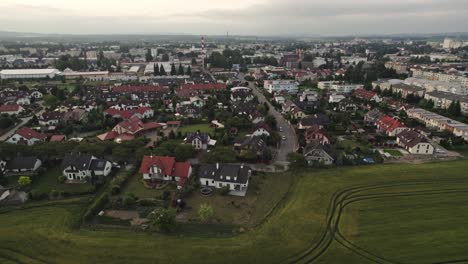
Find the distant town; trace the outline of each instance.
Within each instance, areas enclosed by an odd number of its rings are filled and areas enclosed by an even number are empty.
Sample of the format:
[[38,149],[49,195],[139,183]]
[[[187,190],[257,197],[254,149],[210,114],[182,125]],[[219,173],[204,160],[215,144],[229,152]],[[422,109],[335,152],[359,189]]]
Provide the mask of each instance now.
[[460,38],[365,38],[297,40],[199,36],[193,40],[72,42],[52,41],[0,41],[0,208],[21,208],[53,204],[59,206],[80,203],[81,213],[75,217],[79,226],[98,230],[119,227],[126,230],[191,233],[194,225],[208,226],[208,234],[215,232],[241,234],[262,225],[271,212],[281,207],[292,188],[302,188],[295,173],[314,178],[316,174],[350,170],[375,170],[377,176],[388,168],[447,162],[463,162],[468,151],[468,41]]

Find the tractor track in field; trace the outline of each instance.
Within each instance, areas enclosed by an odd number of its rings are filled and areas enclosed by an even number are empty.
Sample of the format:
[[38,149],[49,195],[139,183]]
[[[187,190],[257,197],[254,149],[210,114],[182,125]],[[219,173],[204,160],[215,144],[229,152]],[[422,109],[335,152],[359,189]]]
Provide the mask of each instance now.
[[[373,262],[385,264],[392,263],[398,264],[399,262],[381,257],[359,247],[353,244],[341,235],[338,227],[342,212],[345,207],[352,203],[364,200],[394,197],[407,197],[423,195],[449,194],[451,193],[468,192],[468,188],[450,188],[414,191],[392,192],[384,192],[365,194],[360,193],[395,187],[420,186],[438,184],[448,184],[452,183],[457,184],[464,182],[468,182],[465,178],[457,179],[453,179],[430,181],[409,181],[397,183],[385,183],[365,185],[356,185],[335,192],[330,200],[327,210],[326,218],[326,222],[322,228],[323,232],[321,236],[312,242],[312,246],[304,250],[297,255],[284,261],[287,263],[310,263],[315,261],[321,257],[328,249],[334,240],[336,241],[354,253]],[[461,263],[467,260],[448,260],[446,261],[437,263]]]
[[8,260],[13,262],[14,263],[22,264],[23,263],[34,263],[43,264],[48,263],[41,260],[39,259],[25,254],[17,250],[16,250],[9,248],[4,248],[0,247],[0,257],[1,257]]

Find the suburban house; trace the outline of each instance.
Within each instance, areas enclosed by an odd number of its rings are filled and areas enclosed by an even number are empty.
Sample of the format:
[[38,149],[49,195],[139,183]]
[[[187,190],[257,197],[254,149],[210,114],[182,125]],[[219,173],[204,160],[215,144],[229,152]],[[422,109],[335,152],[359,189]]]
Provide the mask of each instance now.
[[432,155],[435,149],[433,145],[429,143],[426,137],[413,130],[406,130],[401,132],[397,136],[397,142],[399,146],[400,146],[412,154],[417,154]]
[[306,129],[304,136],[306,144],[308,144],[315,140],[316,140],[322,145],[329,145],[330,143],[330,138],[327,134],[325,130],[322,129],[317,126],[313,126]]
[[260,136],[264,135],[269,137],[272,131],[272,130],[268,124],[264,122],[260,122],[256,124],[254,124],[252,132],[252,136]]
[[110,108],[104,111],[104,115],[110,116],[114,118],[129,119],[133,117],[138,117],[139,119],[143,119],[150,118],[154,116],[154,111],[149,107],[135,107],[137,108],[126,109],[122,109]]
[[89,178],[102,176],[107,177],[110,173],[112,168],[112,164],[108,161],[103,159],[99,159],[90,154],[82,153],[70,153],[66,154],[61,164],[61,169],[64,176],[70,181],[85,181]]
[[254,96],[251,89],[246,87],[233,87],[235,88],[231,88],[231,101],[235,102],[237,101],[248,102],[253,100],[254,98]]
[[368,123],[374,124],[383,117],[386,116],[377,108],[375,108],[366,113],[366,114],[364,117],[364,121]]
[[0,161],[0,169],[4,172],[6,176],[20,175],[21,176],[33,175],[37,173],[38,169],[43,165],[41,160],[35,157],[16,157],[12,159],[5,161]]
[[101,141],[112,140],[118,142],[132,140],[138,137],[143,136],[147,134],[155,131],[163,125],[155,122],[149,122],[145,123],[135,116],[131,118],[123,121],[116,125],[111,131],[97,136]]
[[216,141],[211,139],[208,133],[202,132],[196,131],[198,132],[189,132],[184,140],[186,144],[190,144],[191,145],[197,150],[205,150],[210,146],[214,146],[216,143]]
[[382,100],[377,94],[377,93],[363,89],[358,89],[353,92],[353,96],[359,99],[367,101],[373,101],[377,103],[381,102]]
[[183,188],[190,177],[192,172],[192,168],[189,162],[176,162],[175,157],[161,156],[144,156],[138,173],[142,174],[144,180],[149,183],[153,183],[157,181],[169,181],[176,182],[179,189]]
[[313,141],[307,145],[304,149],[304,150],[303,154],[306,161],[309,166],[320,165],[326,165],[328,166],[333,164],[335,160],[334,156],[333,155],[328,147],[321,144],[321,143],[317,141]]
[[27,193],[22,191],[18,191],[13,188],[6,188],[0,185],[0,205],[18,205],[22,204],[26,202],[28,198],[28,194]]
[[383,131],[386,135],[391,136],[395,136],[401,132],[407,129],[406,127],[397,120],[387,115],[385,115],[375,123],[379,131]]
[[327,126],[329,123],[330,122],[329,119],[326,115],[320,114],[316,114],[314,115],[306,116],[299,121],[298,128],[302,130],[315,126],[318,126],[319,128],[323,128]]
[[209,187],[220,188],[226,187],[230,190],[229,194],[237,196],[244,196],[246,195],[249,183],[249,180],[252,174],[252,170],[247,166],[243,165],[225,164],[218,164],[206,164],[201,166],[198,174],[201,185]]
[[265,121],[265,117],[258,111],[255,111],[250,114],[249,113],[249,118],[253,124],[257,124],[257,123]]
[[24,110],[24,108],[20,105],[16,104],[13,104],[9,105],[1,105],[0,108],[0,115],[2,114],[13,115],[17,115],[23,112]]
[[63,115],[64,114],[59,112],[53,111],[49,112],[45,112],[41,114],[43,115],[38,116],[38,121],[40,126],[45,126],[43,127],[51,126],[55,126],[60,122]]
[[27,146],[33,145],[37,142],[44,142],[47,138],[47,136],[36,131],[30,128],[24,127],[19,129],[5,142],[7,142],[13,144],[24,144],[29,145]]

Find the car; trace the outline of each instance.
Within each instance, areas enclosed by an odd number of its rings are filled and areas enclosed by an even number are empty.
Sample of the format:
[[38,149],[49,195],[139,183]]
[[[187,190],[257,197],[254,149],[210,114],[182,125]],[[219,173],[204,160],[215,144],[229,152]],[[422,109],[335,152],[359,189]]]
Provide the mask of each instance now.
[[281,127],[279,127],[279,131],[282,132],[283,132],[283,128]]
[[286,140],[286,136],[282,136],[282,140]]

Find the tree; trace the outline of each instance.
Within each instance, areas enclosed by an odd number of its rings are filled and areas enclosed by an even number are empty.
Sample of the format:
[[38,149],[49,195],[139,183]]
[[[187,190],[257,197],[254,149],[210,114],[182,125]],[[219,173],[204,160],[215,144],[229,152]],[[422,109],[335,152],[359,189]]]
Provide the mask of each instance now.
[[162,76],[163,76],[167,75],[165,70],[163,64],[161,64],[159,72],[161,77]]
[[151,53],[151,49],[148,49],[146,55],[146,62],[149,62],[153,61],[153,57]]
[[18,180],[18,184],[22,187],[25,187],[30,185],[31,183],[32,182],[30,177],[26,176],[20,176]]
[[177,73],[176,68],[174,62],[173,64],[172,62],[171,67],[170,75],[174,76],[178,74]]
[[50,95],[46,95],[43,97],[44,105],[48,107],[55,107],[59,102],[59,98],[53,95],[49,94]]
[[179,63],[178,75],[184,75],[184,69],[182,65],[180,64]]
[[155,212],[150,215],[150,222],[155,229],[161,232],[169,232],[173,230],[176,226],[176,212],[173,208],[170,208],[166,209],[160,209],[159,211]]
[[160,74],[159,65],[158,64],[154,64],[154,76],[159,76]]
[[187,68],[187,70],[186,75],[191,76],[192,72],[191,74],[191,68],[190,64]]
[[162,55],[162,61],[164,62],[168,62],[169,60],[169,55],[166,53]]
[[176,160],[181,161],[185,161],[190,158],[194,156],[195,151],[192,145],[182,145],[180,144],[175,148],[174,153]]
[[213,208],[210,205],[206,204],[201,204],[199,207],[198,211],[198,215],[200,219],[200,220],[204,222],[208,220],[213,216],[214,212]]

